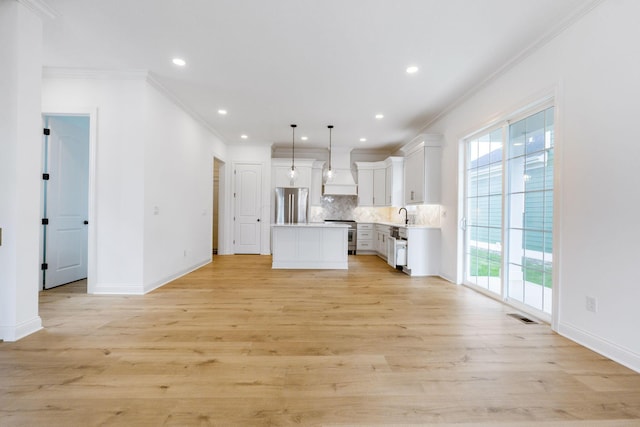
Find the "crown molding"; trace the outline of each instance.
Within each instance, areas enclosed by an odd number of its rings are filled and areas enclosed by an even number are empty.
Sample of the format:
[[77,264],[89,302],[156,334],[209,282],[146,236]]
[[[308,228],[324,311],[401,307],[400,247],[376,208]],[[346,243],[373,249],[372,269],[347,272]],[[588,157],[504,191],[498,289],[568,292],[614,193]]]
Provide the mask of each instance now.
[[567,17],[553,26],[540,37],[533,42],[485,78],[474,85],[464,93],[444,108],[421,127],[419,132],[425,132],[428,128],[451,112],[465,101],[474,95],[521,62],[546,45],[594,9],[607,0],[591,0],[579,6]]
[[88,69],[57,67],[43,67],[43,78],[80,79],[129,80],[137,80],[146,82],[179,108],[186,113],[203,126],[223,143],[228,144],[220,133],[215,129],[199,114],[189,107],[178,97],[161,83],[153,73],[146,70],[116,70],[94,69]]
[[147,70],[116,70],[94,69],[68,68],[64,67],[43,67],[43,78],[54,78],[77,79],[102,79],[125,80],[147,80],[149,73]]
[[42,18],[53,19],[57,18],[61,14],[58,12],[44,0],[15,0]]
[[224,144],[228,145],[227,141],[223,137],[205,118],[187,105],[176,95],[159,81],[157,77],[152,72],[148,72],[146,76],[146,81],[153,87],[161,93],[177,106],[201,124]]

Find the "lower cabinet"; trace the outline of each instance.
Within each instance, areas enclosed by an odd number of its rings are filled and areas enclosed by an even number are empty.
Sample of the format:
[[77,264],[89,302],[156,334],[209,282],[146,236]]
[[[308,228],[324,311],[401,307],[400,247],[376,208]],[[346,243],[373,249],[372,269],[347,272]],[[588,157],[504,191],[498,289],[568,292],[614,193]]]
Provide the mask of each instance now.
[[375,252],[374,241],[374,224],[370,223],[357,223],[357,249],[356,253],[360,254],[367,253],[373,254]]
[[380,224],[376,224],[375,229],[376,230],[374,243],[375,245],[377,255],[383,259],[387,261],[388,255],[388,242],[390,235],[390,226]]
[[440,236],[441,230],[438,228],[416,228],[408,227],[406,231],[407,237],[407,243],[406,264],[403,268],[403,272],[412,276],[428,276],[440,274]]
[[348,226],[340,227],[334,226],[293,225],[272,225],[272,268],[301,269],[348,269],[348,247],[347,240]]

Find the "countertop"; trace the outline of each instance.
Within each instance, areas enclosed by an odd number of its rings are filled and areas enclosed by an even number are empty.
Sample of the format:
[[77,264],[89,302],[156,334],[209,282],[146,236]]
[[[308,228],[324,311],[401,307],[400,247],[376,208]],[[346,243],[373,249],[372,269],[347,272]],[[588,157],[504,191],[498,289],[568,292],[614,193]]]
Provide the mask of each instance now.
[[425,225],[415,224],[411,224],[405,225],[404,223],[398,222],[364,222],[362,223],[378,224],[403,228],[429,229],[439,229],[442,227],[438,226]]
[[271,224],[272,227],[307,227],[328,228],[349,228],[350,225],[343,223],[334,223],[314,222],[309,223],[289,223],[275,224]]

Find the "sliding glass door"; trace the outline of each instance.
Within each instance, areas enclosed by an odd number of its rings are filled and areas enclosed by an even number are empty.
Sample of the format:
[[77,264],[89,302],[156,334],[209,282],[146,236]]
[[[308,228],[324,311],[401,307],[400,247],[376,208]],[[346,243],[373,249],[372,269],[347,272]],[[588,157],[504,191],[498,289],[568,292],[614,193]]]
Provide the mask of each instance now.
[[512,123],[508,123],[465,141],[465,216],[463,222],[465,233],[465,284],[491,293],[516,304],[522,304],[536,312],[551,314],[552,292],[553,185],[554,109],[549,107]]
[[467,142],[466,218],[465,280],[470,283],[481,288],[497,294],[501,294],[502,246],[502,203],[503,195],[502,191],[503,169],[502,164],[503,132],[501,128]]
[[552,276],[553,256],[552,252],[553,192],[553,164],[554,154],[553,107],[511,124],[509,128],[508,171],[508,191],[507,195],[509,216],[507,225],[508,247],[508,275],[507,297],[549,314],[551,313],[552,293]]

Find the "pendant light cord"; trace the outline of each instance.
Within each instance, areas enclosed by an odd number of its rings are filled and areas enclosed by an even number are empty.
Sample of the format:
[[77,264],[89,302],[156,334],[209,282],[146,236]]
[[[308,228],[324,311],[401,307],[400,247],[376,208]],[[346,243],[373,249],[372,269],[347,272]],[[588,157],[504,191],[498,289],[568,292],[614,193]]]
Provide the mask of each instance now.
[[292,165],[291,170],[293,171],[295,168],[295,128],[298,126],[295,124],[291,124],[292,132]]
[[329,125],[326,127],[328,127],[330,132],[329,149],[329,171],[332,171],[331,166],[332,148],[332,133],[333,125]]

